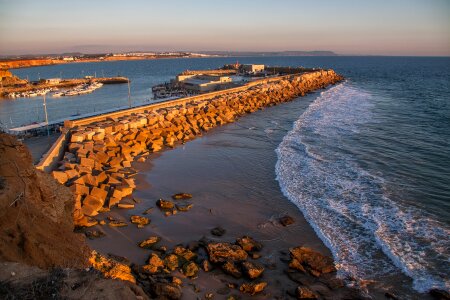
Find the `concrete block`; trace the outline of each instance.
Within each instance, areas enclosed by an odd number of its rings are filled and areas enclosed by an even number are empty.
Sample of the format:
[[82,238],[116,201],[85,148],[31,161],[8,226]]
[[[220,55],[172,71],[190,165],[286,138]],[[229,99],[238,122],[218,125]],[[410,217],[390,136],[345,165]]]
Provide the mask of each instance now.
[[59,183],[63,184],[67,182],[69,178],[68,179],[68,175],[65,172],[61,171],[53,171],[51,174],[53,178],[55,178]]
[[74,194],[79,195],[88,195],[89,193],[89,188],[87,186],[79,184],[74,184],[70,186],[70,188]]

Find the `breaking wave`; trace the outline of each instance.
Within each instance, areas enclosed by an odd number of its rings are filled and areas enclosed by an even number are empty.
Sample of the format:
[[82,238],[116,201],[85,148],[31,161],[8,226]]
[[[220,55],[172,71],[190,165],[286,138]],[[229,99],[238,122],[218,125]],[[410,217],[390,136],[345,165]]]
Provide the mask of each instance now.
[[322,240],[332,252],[340,275],[366,280],[380,280],[383,276],[395,274],[399,269],[413,279],[414,289],[422,293],[432,288],[449,289],[450,285],[448,278],[449,263],[450,233],[448,226],[435,220],[429,215],[417,208],[407,207],[388,193],[387,184],[380,173],[372,174],[363,168],[364,163],[354,155],[355,148],[354,141],[362,137],[357,137],[361,127],[372,119],[373,95],[346,82],[321,93],[295,123],[292,130],[286,135],[276,150],[278,157],[276,168],[277,179],[285,196],[297,206]]

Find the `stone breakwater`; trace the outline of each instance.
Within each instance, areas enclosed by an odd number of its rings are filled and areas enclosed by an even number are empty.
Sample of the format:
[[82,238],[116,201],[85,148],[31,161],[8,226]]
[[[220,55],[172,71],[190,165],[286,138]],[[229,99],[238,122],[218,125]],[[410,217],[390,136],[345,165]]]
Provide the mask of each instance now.
[[289,101],[313,91],[340,81],[344,78],[331,70],[327,71],[322,70],[304,74],[292,75],[273,82],[254,85],[245,90],[225,92],[214,96],[210,99],[196,100],[179,105],[173,105],[123,116],[106,118],[86,125],[77,126],[71,129],[69,142],[59,168],[51,173],[60,183],[70,187],[75,195],[74,223],[78,226],[92,226],[98,224],[94,216],[115,206],[129,208],[134,206],[131,196],[135,187],[134,177],[137,173],[132,167],[133,160],[144,161],[151,153],[160,151],[165,147],[173,147],[177,144],[186,142],[217,126],[235,121],[239,117],[266,107]]

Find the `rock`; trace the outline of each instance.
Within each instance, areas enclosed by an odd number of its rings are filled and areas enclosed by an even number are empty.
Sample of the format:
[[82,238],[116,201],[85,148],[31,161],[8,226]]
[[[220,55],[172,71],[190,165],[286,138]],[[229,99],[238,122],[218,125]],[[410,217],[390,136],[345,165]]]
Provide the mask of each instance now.
[[105,257],[95,251],[92,251],[89,261],[90,265],[101,272],[102,272],[105,277],[115,279],[119,279],[135,283],[136,281],[134,277],[131,273],[131,270],[129,266],[120,263],[114,260]]
[[193,260],[197,255],[189,249],[183,248],[185,247],[177,246],[176,246],[173,251],[175,254],[181,257],[187,261]]
[[174,271],[179,267],[179,263],[178,256],[174,254],[170,254],[164,258],[164,264],[168,270],[173,271]]
[[95,187],[93,187],[90,193],[90,195],[99,199],[104,203],[107,196],[108,192],[102,189]]
[[160,207],[162,209],[173,209],[174,207],[174,206],[173,202],[167,200],[159,199],[157,202],[158,207]]
[[294,258],[290,261],[289,266],[292,269],[294,269],[303,273],[307,273],[306,269],[302,266],[302,264],[296,259]]
[[79,195],[88,195],[89,193],[89,187],[86,186],[81,184],[74,184],[70,186],[70,188],[74,194]]
[[332,258],[325,256],[306,247],[298,247],[292,248],[290,250],[292,260],[289,266],[299,269],[301,271],[307,270],[313,275],[317,277],[323,274],[330,273],[336,271]]
[[238,286],[236,283],[233,283],[229,282],[228,284],[227,282],[227,287],[231,289],[235,289],[239,287]]
[[280,224],[282,224],[284,226],[288,226],[295,223],[295,221],[291,216],[287,215],[284,216],[280,218],[279,219]]
[[206,272],[208,272],[212,270],[212,266],[209,262],[209,261],[205,259],[205,260],[202,261],[202,269]]
[[259,277],[264,272],[264,268],[261,264],[257,263],[249,262],[250,261],[246,261],[242,263],[242,265],[244,272],[250,279],[254,279]]
[[66,183],[69,179],[68,175],[64,172],[60,171],[53,171],[51,174],[58,182],[62,184]]
[[130,203],[121,203],[117,204],[118,208],[125,209],[132,209],[136,206],[134,204]]
[[261,258],[261,254],[257,253],[251,253],[251,257],[254,259],[258,259]]
[[186,263],[185,263],[182,268],[182,272],[185,276],[189,277],[193,277],[197,276],[199,270],[198,265],[191,261]]
[[169,299],[174,300],[181,299],[182,295],[182,292],[181,287],[173,283],[165,283],[157,282],[154,286],[154,292],[156,295],[158,300],[159,299]]
[[134,215],[130,217],[132,223],[137,225],[138,228],[142,228],[150,223],[150,219],[140,216]]
[[167,247],[165,246],[159,246],[159,247],[154,250],[157,251],[158,251],[162,253],[166,253],[167,251]]
[[178,210],[184,212],[186,212],[190,210],[193,206],[193,204],[189,204],[191,203],[187,204],[176,204],[177,211]]
[[248,252],[251,251],[260,251],[262,248],[262,244],[261,244],[258,242],[257,242],[252,238],[248,236],[243,236],[242,238],[238,238],[236,242],[238,245],[242,247],[242,249]]
[[146,274],[154,274],[159,272],[164,266],[164,264],[157,254],[153,253],[149,256],[148,264],[143,266],[142,268],[142,272]]
[[296,293],[297,299],[317,299],[318,297],[317,295],[308,288],[305,286],[298,286],[296,290]]
[[220,227],[216,227],[211,230],[211,234],[217,236],[223,236],[226,232],[226,230],[219,226]]
[[87,158],[82,157],[80,161],[80,165],[83,166],[94,167],[95,163],[95,161],[93,159]]
[[242,277],[242,273],[238,268],[233,261],[226,261],[222,266],[222,270],[226,273],[236,278],[240,278]]
[[190,199],[192,198],[192,194],[186,193],[178,193],[173,195],[172,194],[172,198],[176,200],[183,199]]
[[177,284],[175,285],[181,286],[182,284],[182,280],[180,278],[173,276],[172,279],[172,283]]
[[444,290],[435,289],[431,289],[429,292],[430,295],[434,298],[440,300],[449,300],[450,298],[450,293]]
[[152,236],[147,239],[139,243],[139,247],[149,249],[151,248],[157,243],[161,240],[161,238],[157,236]]
[[112,227],[123,227],[128,226],[128,224],[122,221],[118,220],[111,220],[108,225]]
[[98,238],[105,236],[105,233],[101,231],[97,230],[89,230],[85,232],[86,237],[87,237],[92,240]]
[[103,204],[103,202],[99,199],[95,197],[88,195],[84,200],[83,202],[82,209],[83,214],[89,216],[95,216],[97,215],[99,210],[102,208]]
[[74,223],[75,227],[90,227],[94,226],[98,224],[98,221],[93,218],[82,215],[82,217],[78,218],[74,218]]
[[242,261],[247,259],[248,255],[241,247],[236,245],[232,245],[229,243],[225,243],[217,242],[219,243],[212,242],[214,243],[209,243],[206,247],[209,257],[210,261],[213,263],[222,263],[228,260],[237,261]]
[[208,300],[213,299],[214,298],[214,294],[212,293],[206,293],[205,295],[205,299]]
[[265,282],[253,282],[251,283],[244,283],[240,286],[239,290],[244,293],[248,293],[249,294],[254,295],[260,292],[262,292],[267,285],[267,283]]

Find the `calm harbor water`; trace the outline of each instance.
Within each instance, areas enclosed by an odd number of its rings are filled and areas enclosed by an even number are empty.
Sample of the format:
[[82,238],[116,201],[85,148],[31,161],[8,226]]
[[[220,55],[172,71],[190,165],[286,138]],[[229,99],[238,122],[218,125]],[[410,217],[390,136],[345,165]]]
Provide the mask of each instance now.
[[[319,93],[305,111],[289,111],[297,120],[279,145],[274,145],[278,158],[275,169],[278,182],[285,196],[301,210],[318,235],[332,252],[342,275],[375,280],[401,272],[412,278],[416,290],[425,291],[431,288],[450,289],[448,271],[450,267],[450,115],[450,58],[366,57],[247,57],[242,58],[174,59],[160,60],[75,64],[12,70],[15,75],[31,79],[58,77],[78,77],[84,75],[110,76],[121,75],[131,78],[132,101],[134,105],[146,103],[151,95],[151,86],[168,80],[183,70],[216,68],[226,63],[240,62],[279,65],[332,68],[347,78],[345,82]],[[127,105],[127,85],[108,85],[88,95],[68,98],[48,99],[49,120]],[[43,120],[42,97],[13,100],[0,100],[0,120],[4,126],[12,127]]]

